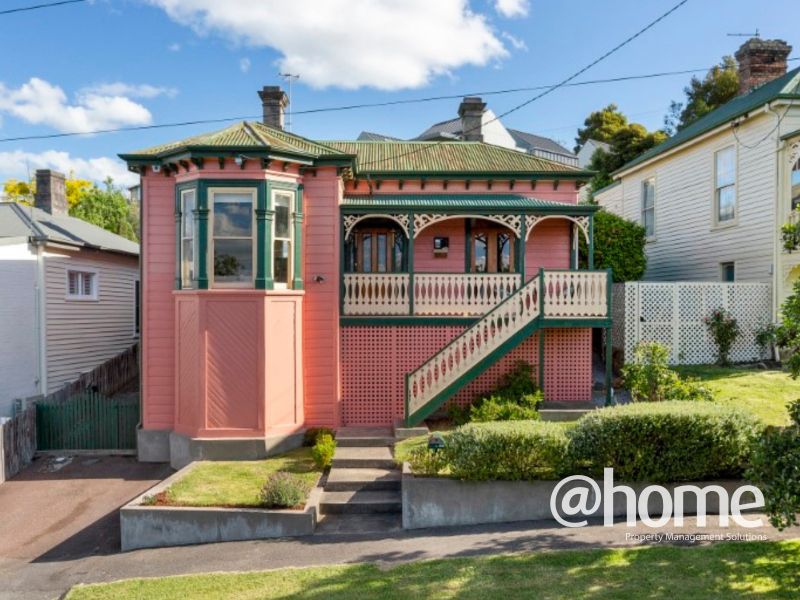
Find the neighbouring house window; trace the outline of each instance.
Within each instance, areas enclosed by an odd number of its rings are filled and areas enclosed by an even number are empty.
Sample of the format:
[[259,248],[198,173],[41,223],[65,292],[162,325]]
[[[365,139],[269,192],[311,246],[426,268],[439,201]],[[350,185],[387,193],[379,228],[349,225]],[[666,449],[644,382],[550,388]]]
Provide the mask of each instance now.
[[345,252],[345,270],[349,272],[382,273],[401,272],[405,267],[405,237],[401,229],[392,221],[384,219],[370,219],[357,226],[346,241]]
[[134,283],[134,336],[139,336],[140,332],[140,328],[141,294],[140,290],[141,288],[139,280],[135,280]]
[[791,202],[792,210],[797,209],[800,205],[800,159],[798,159],[793,166],[791,174]]
[[256,193],[255,189],[249,190],[235,189],[213,189],[209,191],[213,214],[210,251],[213,279],[212,285],[216,287],[252,287],[254,282],[254,207]]
[[734,220],[736,216],[736,155],[734,146],[718,151],[715,155],[715,215],[717,223],[721,223]]
[[473,224],[471,246],[471,271],[477,273],[506,273],[513,272],[515,267],[514,240],[512,235],[506,231],[499,228],[476,229]]
[[190,289],[196,287],[196,258],[197,260],[195,217],[196,203],[196,189],[182,191],[181,195],[181,287],[185,289]]
[[723,282],[735,282],[735,263],[731,262],[721,263],[721,273]]
[[655,236],[655,179],[651,178],[642,182],[641,221],[646,233],[646,237],[651,238]]
[[67,298],[72,299],[89,300],[93,300],[97,299],[97,274],[93,272],[73,270],[68,270],[67,275]]
[[276,288],[288,288],[291,276],[292,228],[292,205],[294,194],[282,191],[276,191],[273,195],[273,208],[274,212],[273,231],[273,280]]

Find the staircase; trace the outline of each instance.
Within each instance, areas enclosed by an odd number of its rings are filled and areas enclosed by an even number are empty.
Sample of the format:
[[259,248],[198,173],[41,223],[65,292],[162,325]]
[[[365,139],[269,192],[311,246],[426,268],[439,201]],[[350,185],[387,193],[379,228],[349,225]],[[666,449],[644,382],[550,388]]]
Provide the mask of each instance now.
[[419,423],[465,386],[485,371],[534,332],[545,327],[548,322],[558,326],[592,326],[593,322],[610,317],[610,272],[594,271],[547,271],[540,269],[539,273],[498,304],[478,321],[414,371],[406,375],[405,388],[405,419],[407,427]]
[[401,472],[392,459],[393,431],[388,428],[342,428],[337,433],[337,445],[332,466],[324,485],[319,510],[322,517],[317,532],[322,533],[359,533],[395,530],[401,528]]

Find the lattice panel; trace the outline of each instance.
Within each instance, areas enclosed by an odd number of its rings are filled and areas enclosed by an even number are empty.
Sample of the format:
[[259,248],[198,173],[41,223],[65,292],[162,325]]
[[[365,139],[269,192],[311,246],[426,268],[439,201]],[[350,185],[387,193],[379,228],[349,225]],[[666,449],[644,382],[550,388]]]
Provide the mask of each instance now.
[[[387,425],[404,415],[404,377],[463,331],[463,327],[450,326],[420,327],[343,327],[341,338],[341,375],[343,422],[347,425]],[[591,396],[591,339],[589,330],[548,330],[546,342],[546,399],[561,400],[588,400]],[[464,405],[495,388],[502,375],[513,367],[519,359],[535,365],[534,372],[538,374],[538,337],[534,334],[469,384],[444,406],[454,403]]]
[[754,283],[678,282],[674,283],[631,283],[614,286],[614,346],[625,350],[625,361],[632,360],[634,347],[640,341],[659,341],[672,349],[671,363],[676,364],[709,364],[717,361],[717,349],[703,321],[714,309],[723,308],[731,312],[738,322],[741,332],[731,352],[731,361],[746,362],[765,358],[754,339],[758,329],[771,320],[770,285]]

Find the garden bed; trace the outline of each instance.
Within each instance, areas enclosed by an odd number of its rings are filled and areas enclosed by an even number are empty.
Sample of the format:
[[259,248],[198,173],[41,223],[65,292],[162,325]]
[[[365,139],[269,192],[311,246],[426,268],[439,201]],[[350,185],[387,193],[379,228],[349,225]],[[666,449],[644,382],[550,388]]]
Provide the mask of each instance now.
[[[144,548],[307,535],[313,533],[317,518],[317,510],[321,489],[316,487],[320,474],[311,461],[309,449],[303,448],[284,455],[258,461],[194,462],[132,501],[120,510],[122,551]],[[291,509],[269,509],[262,506],[259,493],[268,476],[278,472],[288,472],[296,474],[307,487],[306,501]]]

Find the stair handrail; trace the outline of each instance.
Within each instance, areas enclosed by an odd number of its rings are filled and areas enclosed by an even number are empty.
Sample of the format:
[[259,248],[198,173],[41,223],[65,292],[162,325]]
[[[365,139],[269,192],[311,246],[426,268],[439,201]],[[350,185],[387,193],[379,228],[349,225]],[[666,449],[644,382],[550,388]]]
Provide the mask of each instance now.
[[[540,269],[539,273],[530,279],[520,288],[500,302],[496,306],[416,369],[405,376],[405,416],[408,424],[412,415],[425,406],[450,384],[455,382],[459,375],[466,373],[469,369],[478,364],[483,356],[488,354],[526,326],[541,318],[544,313],[544,270]],[[499,314],[507,309],[513,302],[518,302],[519,307],[517,311],[505,315],[498,320]],[[489,337],[479,344],[472,336],[482,328]],[[421,401],[412,406],[412,396],[415,386]],[[447,354],[447,360],[437,372],[436,365]],[[455,373],[452,382],[444,382],[449,373]],[[459,346],[467,351],[466,356],[460,351],[452,353]],[[461,346],[470,337],[471,347]],[[425,379],[420,378],[420,374],[426,374]],[[503,330],[503,335],[499,335],[499,330]],[[477,346],[486,349],[481,351]]]

